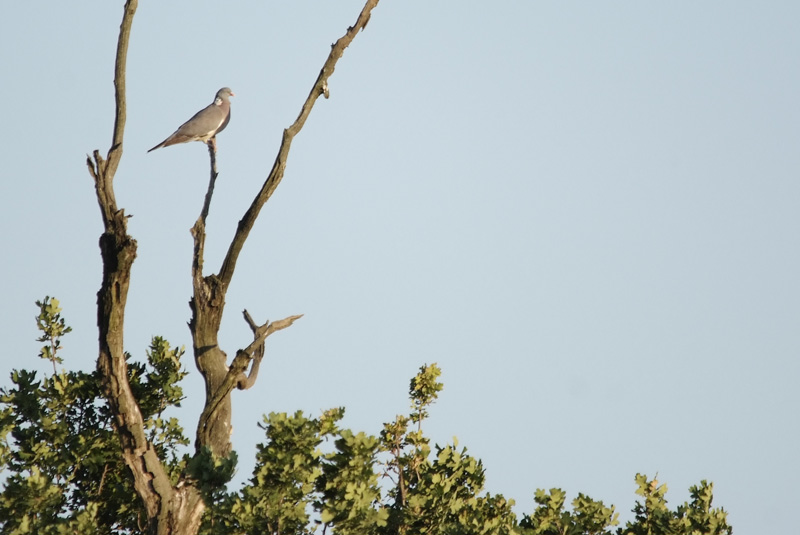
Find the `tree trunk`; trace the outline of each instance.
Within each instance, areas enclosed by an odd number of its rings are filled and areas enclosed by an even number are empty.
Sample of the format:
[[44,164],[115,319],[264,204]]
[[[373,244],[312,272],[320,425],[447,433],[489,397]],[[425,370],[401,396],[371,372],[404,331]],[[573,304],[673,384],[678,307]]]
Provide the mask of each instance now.
[[206,393],[205,411],[198,424],[195,446],[199,450],[207,446],[216,457],[227,458],[233,448],[230,441],[232,431],[231,420],[232,413],[231,391],[224,392],[224,384],[229,372],[226,353],[218,346],[218,334],[224,309],[225,290],[221,289],[217,277],[213,276],[204,279],[198,271],[194,278],[194,293],[190,305],[193,313],[190,328],[193,339],[193,348],[196,364],[205,381]]

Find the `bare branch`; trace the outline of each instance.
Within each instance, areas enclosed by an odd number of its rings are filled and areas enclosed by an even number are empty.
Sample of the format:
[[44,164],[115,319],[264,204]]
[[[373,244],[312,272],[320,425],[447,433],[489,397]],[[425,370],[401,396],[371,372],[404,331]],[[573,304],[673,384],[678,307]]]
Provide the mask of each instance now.
[[[250,371],[246,377],[243,372],[237,379],[236,388],[242,390],[248,389],[254,385],[258,375],[261,361],[265,354],[265,343],[263,343],[255,349],[250,367]],[[269,319],[261,326],[257,325],[247,310],[245,309],[243,313],[244,318],[253,333],[255,338],[259,337],[269,325]]]
[[209,212],[211,199],[212,198],[216,180],[218,176],[216,161],[216,147],[215,138],[213,138],[207,142],[210,160],[210,179],[208,189],[205,198],[203,208],[201,212],[200,219],[205,223]]
[[216,150],[215,143],[210,140],[207,142],[210,160],[210,179],[202,210],[200,215],[191,230],[194,243],[193,262],[192,267],[193,279],[196,284],[202,281],[202,276],[204,260],[205,224],[208,215],[218,173],[216,162]]
[[292,141],[302,128],[319,96],[323,95],[327,96],[328,89],[327,82],[329,78],[334,72],[336,64],[359,31],[364,29],[369,20],[372,11],[377,5],[379,0],[367,0],[355,24],[348,29],[344,36],[333,44],[330,52],[295,122],[288,128],[284,130],[282,142],[272,168],[260,191],[239,223],[219,272],[219,278],[223,286],[227,286],[231,281],[237,260],[243,246],[263,206],[268,200],[282,179],[287,165],[288,155]]
[[266,338],[275,332],[287,328],[304,315],[300,314],[291,316],[275,322],[268,322],[254,330],[254,340],[245,349],[239,350],[231,365],[226,382],[230,381],[235,382],[247,367],[251,359],[253,359],[257,352],[261,352],[263,358],[264,346]]
[[108,163],[108,175],[112,181],[122,155],[123,138],[126,119],[126,73],[127,53],[133,17],[138,6],[138,0],[127,0],[123,20],[120,27],[115,64],[115,74],[114,78],[116,114],[111,146],[107,155]]
[[[255,322],[252,317],[245,308],[243,311],[243,316],[246,322],[253,332],[256,335],[259,327]],[[268,320],[265,325],[269,323]]]
[[[243,314],[255,337],[254,344],[263,336],[264,338],[273,332],[289,327],[296,320],[303,316],[299,315],[289,317],[274,323],[267,322],[260,326],[256,324],[246,309]],[[242,390],[248,389],[254,385],[257,377],[261,361],[265,354],[265,340],[252,350],[252,361],[249,374],[240,373],[237,378],[236,388]],[[247,354],[248,349],[242,350]]]

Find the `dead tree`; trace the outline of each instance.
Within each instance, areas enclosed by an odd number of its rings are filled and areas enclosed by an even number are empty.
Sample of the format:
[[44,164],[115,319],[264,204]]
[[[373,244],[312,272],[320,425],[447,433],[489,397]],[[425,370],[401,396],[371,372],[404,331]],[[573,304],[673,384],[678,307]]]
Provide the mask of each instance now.
[[[127,232],[127,216],[115,199],[113,180],[123,152],[123,141],[126,118],[126,61],[130,32],[138,1],[126,0],[118,39],[114,80],[116,111],[111,146],[104,158],[97,149],[86,159],[94,183],[104,227],[99,241],[103,266],[102,282],[98,295],[99,354],[97,365],[119,438],[124,460],[132,475],[135,490],[144,502],[148,532],[160,535],[196,535],[206,507],[196,474],[189,469],[174,486],[145,433],[142,414],[129,384],[123,342],[125,311],[132,265],[136,257],[137,243]],[[215,155],[209,140],[210,182],[200,215],[191,230],[194,242],[192,269],[193,295],[190,303],[192,314],[190,323],[195,363],[205,382],[205,405],[198,422],[194,447],[194,459],[225,459],[231,454],[231,395],[233,390],[250,388],[255,382],[267,337],[275,331],[288,327],[301,316],[291,316],[276,322],[256,323],[245,310],[244,315],[253,332],[253,342],[237,351],[231,363],[217,341],[224,310],[226,293],[233,277],[238,257],[261,210],[283,178],[291,143],[302,128],[319,96],[328,97],[327,81],[334,71],[337,62],[359,31],[364,29],[378,0],[367,0],[354,25],[334,44],[296,120],[285,130],[276,159],[264,183],[240,221],[221,266],[216,273],[204,275],[205,227],[217,175]]]

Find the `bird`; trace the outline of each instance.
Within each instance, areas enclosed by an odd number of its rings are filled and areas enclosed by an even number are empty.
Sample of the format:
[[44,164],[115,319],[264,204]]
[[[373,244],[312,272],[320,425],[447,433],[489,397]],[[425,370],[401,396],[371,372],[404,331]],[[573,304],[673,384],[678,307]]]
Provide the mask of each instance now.
[[230,119],[230,104],[229,97],[234,96],[233,91],[227,87],[223,87],[216,94],[214,100],[210,105],[198,112],[181,126],[172,134],[163,141],[147,151],[148,153],[159,148],[192,141],[200,141],[211,144],[216,152],[216,145],[215,136],[226,127]]

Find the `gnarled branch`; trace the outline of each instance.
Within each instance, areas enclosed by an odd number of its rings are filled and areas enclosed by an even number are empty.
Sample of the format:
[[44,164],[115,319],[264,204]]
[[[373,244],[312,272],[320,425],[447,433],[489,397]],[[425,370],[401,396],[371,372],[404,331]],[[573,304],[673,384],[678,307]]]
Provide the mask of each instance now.
[[[245,320],[248,324],[253,332],[255,340],[248,347],[238,353],[236,358],[232,364],[230,373],[236,373],[240,367],[242,368],[236,377],[236,388],[242,390],[248,389],[254,385],[257,377],[261,361],[265,354],[265,339],[272,333],[286,328],[293,324],[295,320],[299,319],[303,315],[295,315],[276,322],[266,322],[260,326],[256,324],[246,309],[243,312]],[[245,375],[244,370],[246,370],[249,361],[252,361],[249,374]],[[242,355],[243,362],[237,365],[236,360]]]
[[[264,346],[266,338],[275,332],[287,328],[304,315],[294,315],[275,322],[268,322],[261,326],[256,327],[255,339],[245,348],[239,350],[219,387],[210,399],[208,399],[199,420],[197,436],[197,444],[208,444],[212,439],[209,427],[221,405],[228,397],[234,388],[243,390],[251,387],[255,382],[261,360],[264,354]],[[251,361],[253,366],[249,376],[244,373]]]

